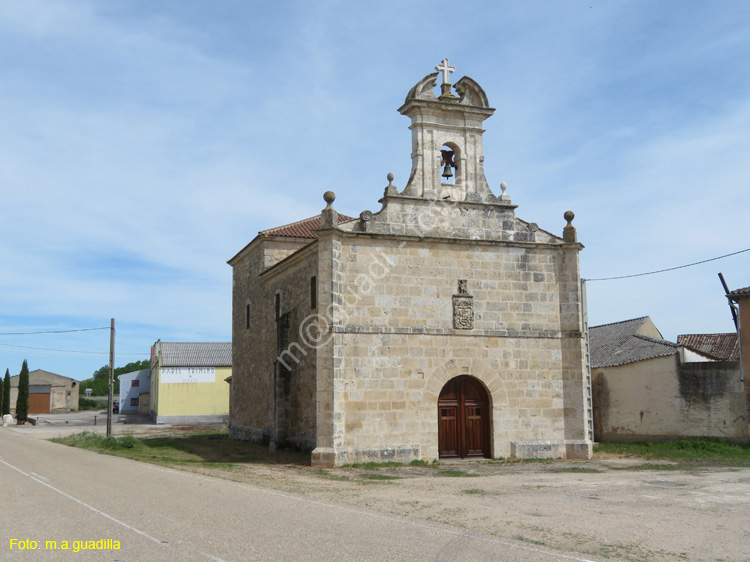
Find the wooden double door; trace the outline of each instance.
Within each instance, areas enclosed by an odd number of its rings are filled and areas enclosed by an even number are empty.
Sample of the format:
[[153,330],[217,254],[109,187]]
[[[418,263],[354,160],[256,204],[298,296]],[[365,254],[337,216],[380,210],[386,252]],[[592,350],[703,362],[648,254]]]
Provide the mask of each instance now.
[[461,458],[482,457],[489,458],[491,454],[490,441],[490,402],[487,392],[478,380],[468,375],[462,375],[449,380],[441,391],[438,402],[438,422],[439,454],[440,458]]

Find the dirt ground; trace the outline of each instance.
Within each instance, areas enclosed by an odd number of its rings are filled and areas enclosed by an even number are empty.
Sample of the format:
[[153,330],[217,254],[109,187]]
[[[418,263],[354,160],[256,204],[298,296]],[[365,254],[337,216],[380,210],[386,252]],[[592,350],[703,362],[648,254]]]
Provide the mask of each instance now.
[[[305,497],[329,504],[346,505],[403,519],[445,525],[468,532],[495,536],[617,560],[644,561],[750,561],[750,468],[725,468],[703,463],[672,463],[599,455],[593,461],[502,462],[485,460],[448,462],[422,467],[352,468],[318,469],[298,464],[240,464],[196,468],[198,472]],[[116,434],[126,431],[141,434],[166,434],[181,430],[151,426],[118,426]]]
[[370,470],[350,468],[322,470],[290,465],[275,466],[257,465],[236,467],[231,473],[231,479],[296,494],[301,494],[328,503],[344,504],[385,513],[409,520],[422,520],[501,537],[620,560],[657,561],[750,561],[750,469],[733,469],[699,466],[686,470],[656,469],[641,459],[622,459],[610,458],[586,462],[502,463],[477,462],[442,463],[437,467],[395,467]]

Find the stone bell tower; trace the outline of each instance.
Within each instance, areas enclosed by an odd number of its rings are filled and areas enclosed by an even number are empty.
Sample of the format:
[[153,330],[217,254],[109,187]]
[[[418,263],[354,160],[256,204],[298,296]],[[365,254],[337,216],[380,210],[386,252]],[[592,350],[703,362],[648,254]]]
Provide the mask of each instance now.
[[[455,69],[445,58],[436,68],[436,72],[429,74],[415,85],[409,92],[404,103],[398,111],[412,119],[412,168],[408,184],[401,195],[434,200],[448,198],[453,200],[481,203],[493,203],[497,200],[488,187],[483,168],[483,122],[495,112],[494,108],[489,107],[487,95],[477,82],[466,76],[457,81],[453,87],[458,95],[452,94],[449,76]],[[436,97],[433,92],[439,74],[442,74],[441,96]]]

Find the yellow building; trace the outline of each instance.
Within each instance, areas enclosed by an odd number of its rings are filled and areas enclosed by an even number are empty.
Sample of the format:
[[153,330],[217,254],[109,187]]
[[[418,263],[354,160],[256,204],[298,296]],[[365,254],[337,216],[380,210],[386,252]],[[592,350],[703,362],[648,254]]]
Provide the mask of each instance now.
[[231,375],[231,343],[199,342],[163,342],[159,340],[152,346],[151,367],[151,416],[156,423],[182,424],[219,423],[228,421],[229,411],[229,386],[225,379]]

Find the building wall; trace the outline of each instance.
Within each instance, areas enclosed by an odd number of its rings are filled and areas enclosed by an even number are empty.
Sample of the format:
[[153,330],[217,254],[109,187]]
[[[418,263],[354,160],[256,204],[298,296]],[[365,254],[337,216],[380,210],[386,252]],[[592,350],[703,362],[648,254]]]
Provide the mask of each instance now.
[[[315,406],[316,384],[316,353],[315,346],[318,339],[316,324],[319,320],[318,308],[311,308],[311,278],[317,275],[317,251],[311,251],[263,277],[266,294],[266,304],[263,308],[266,315],[266,325],[275,327],[265,334],[274,341],[267,341],[266,348],[277,352],[270,359],[277,362],[272,371],[275,375],[274,412],[275,416],[273,440],[280,445],[289,442],[305,450],[313,450],[316,440],[316,415]],[[275,321],[275,294],[280,294],[280,325]]]
[[[120,406],[120,413],[135,413],[139,412],[139,405],[131,406],[131,399],[138,399],[140,395],[150,393],[150,369],[145,369],[117,376],[120,382],[119,398]],[[132,381],[138,379],[139,385],[134,387]]]
[[605,442],[659,441],[683,437],[710,437],[741,441],[749,440],[748,425],[744,418],[745,398],[737,362],[708,362],[680,363],[677,352],[671,356],[650,359],[616,367],[601,368],[593,370],[595,440]]
[[[343,292],[333,296],[333,323],[337,332],[330,349],[320,348],[318,374],[320,380],[318,444],[321,464],[335,464],[388,457],[408,461],[416,458],[430,460],[438,457],[437,428],[437,399],[443,385],[456,375],[471,374],[483,382],[492,399],[493,456],[586,456],[591,449],[574,441],[586,440],[577,253],[541,246],[516,247],[486,243],[387,240],[363,237],[332,236],[330,242],[320,236],[321,277]],[[474,303],[474,330],[453,329],[453,297],[458,291],[458,279],[465,279]]]
[[[30,386],[50,386],[50,413],[63,413],[69,411],[77,411],[79,406],[79,383],[73,379],[42,370],[38,370],[29,371],[29,382]],[[15,412],[18,390],[18,385],[19,375],[10,377],[11,385],[11,393],[10,403],[11,411]]]
[[138,396],[139,400],[138,413],[144,414],[148,414],[150,410],[150,392],[145,392]]
[[164,367],[160,365],[152,371],[152,386],[158,389],[158,401],[152,400],[152,410],[155,415],[156,423],[210,423],[227,421],[229,412],[229,386],[224,379],[231,375],[232,367],[215,367],[214,382],[170,383],[162,382],[161,372]]
[[750,297],[743,297],[738,300],[739,311],[741,356],[746,400],[746,407],[745,412],[746,420],[750,425]]
[[[258,238],[229,262],[233,267],[232,328],[232,352],[234,371],[231,388],[232,414],[230,424],[230,436],[234,438],[268,443],[274,434],[275,423],[274,408],[274,364],[277,356],[275,310],[274,302],[276,285],[270,290],[259,275],[309,243],[309,238],[295,241]],[[285,311],[290,311],[293,300],[282,288],[282,304]],[[247,317],[248,305],[250,313],[249,322]],[[299,291],[304,294],[303,285]]]
[[[438,457],[437,428],[437,400],[443,385],[456,375],[471,374],[483,382],[492,399],[493,457],[587,457],[590,453],[586,423],[578,259],[578,248],[529,243],[403,240],[378,238],[332,230],[321,231],[318,242],[264,274],[274,241],[263,241],[233,260],[233,359],[231,437],[259,442],[290,442],[304,449],[316,447],[312,461],[322,464],[341,464],[358,460],[432,460]],[[453,329],[453,297],[458,291],[458,279],[465,279],[474,303],[474,330]],[[281,293],[281,314],[288,322],[287,339],[279,349],[274,295]],[[332,329],[330,336],[317,340],[304,334],[311,318]],[[318,284],[317,309],[310,309],[310,279],[315,274]],[[285,374],[275,363],[280,356],[291,371]],[[250,329],[247,325],[247,303],[250,307]]]

